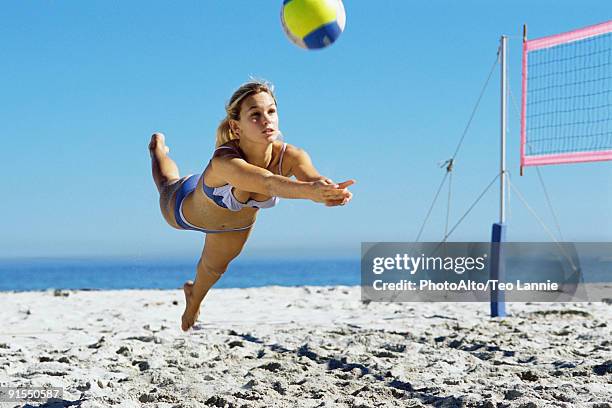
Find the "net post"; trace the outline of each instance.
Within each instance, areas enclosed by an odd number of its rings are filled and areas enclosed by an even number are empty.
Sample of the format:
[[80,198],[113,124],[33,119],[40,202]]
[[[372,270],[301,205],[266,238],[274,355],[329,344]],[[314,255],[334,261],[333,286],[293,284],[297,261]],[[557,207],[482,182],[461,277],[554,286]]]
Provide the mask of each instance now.
[[500,128],[501,143],[500,156],[500,208],[499,219],[501,224],[505,223],[505,214],[506,162],[506,139],[507,117],[507,48],[508,36],[501,36],[500,42],[501,54],[500,74],[501,78],[501,104],[501,110],[500,115],[501,119]]
[[520,176],[523,176],[524,163],[525,159],[526,137],[526,111],[527,75],[527,25],[524,23],[523,28],[522,57],[522,75],[521,82],[522,86],[521,99],[520,140]]
[[[507,89],[507,46],[508,36],[502,36],[500,40],[501,56],[501,125],[500,134],[501,132],[500,166],[500,202],[499,223],[493,223],[491,243],[491,248],[490,279],[497,282],[503,282],[504,278],[504,269],[502,245],[501,244],[505,239],[505,199],[506,177],[506,153]],[[490,297],[491,317],[502,317],[506,315],[505,310],[505,295],[503,291],[498,290],[497,285],[491,288]]]

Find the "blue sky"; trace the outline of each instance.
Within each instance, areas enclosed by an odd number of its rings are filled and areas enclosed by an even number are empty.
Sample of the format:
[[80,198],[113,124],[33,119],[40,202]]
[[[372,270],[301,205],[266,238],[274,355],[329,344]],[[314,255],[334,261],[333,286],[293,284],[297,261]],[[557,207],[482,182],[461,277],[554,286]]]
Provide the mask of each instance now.
[[[353,203],[343,208],[328,208],[311,202],[286,200],[272,210],[262,211],[246,251],[247,256],[358,256],[361,241],[413,241],[444,172],[436,164],[451,156],[495,58],[500,35],[510,35],[510,84],[515,100],[519,101],[521,26],[527,22],[531,39],[612,19],[608,2],[585,0],[578,7],[575,1],[345,1],[348,25],[336,44],[318,53],[298,49],[285,38],[279,22],[280,1],[241,1],[126,2],[90,1],[5,2],[0,20],[0,42],[2,51],[0,119],[3,129],[0,169],[4,173],[0,211],[5,216],[0,237],[0,257],[29,256],[198,256],[203,236],[167,227],[159,212],[146,146],[152,131],[163,131],[182,174],[202,172],[213,150],[215,127],[224,114],[223,105],[235,88],[252,75],[268,79],[276,85],[281,125],[286,141],[308,150],[321,173],[337,180],[356,178]],[[612,162],[541,168],[566,240],[612,241]],[[456,163],[451,224],[463,213],[498,170],[499,140],[499,80],[497,68]],[[518,116],[511,103],[509,114],[508,166],[518,187],[552,228],[552,223],[534,168],[518,178]],[[453,240],[488,241],[491,223],[497,219],[497,184],[452,236]],[[511,195],[508,238],[512,240],[550,241],[547,235],[517,199]],[[445,220],[445,192],[421,240],[440,240]]]

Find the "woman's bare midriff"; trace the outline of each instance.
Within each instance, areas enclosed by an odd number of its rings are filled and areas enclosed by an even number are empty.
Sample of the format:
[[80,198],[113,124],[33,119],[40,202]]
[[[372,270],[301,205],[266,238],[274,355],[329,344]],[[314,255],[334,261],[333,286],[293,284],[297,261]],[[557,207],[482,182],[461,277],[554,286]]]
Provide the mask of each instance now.
[[[183,201],[183,214],[189,223],[204,229],[217,230],[229,230],[241,228],[252,225],[255,221],[258,208],[247,207],[239,211],[233,211],[220,207],[204,193],[202,186],[203,180],[206,179],[207,185],[214,187],[224,184],[211,171],[210,165],[205,170],[204,175],[198,182],[197,188]],[[160,204],[162,213],[168,224],[177,229],[183,229],[175,222],[174,211],[176,195],[185,177],[170,184],[165,188],[160,197]],[[266,195],[234,189],[233,194],[239,202],[246,202],[250,199],[262,202],[271,198]],[[267,169],[276,174],[278,173],[278,165],[283,142],[274,142],[273,159]],[[289,177],[288,171],[284,170],[281,174]],[[283,168],[287,169],[287,165],[283,161]]]
[[218,230],[228,230],[246,227],[252,225],[255,221],[258,209],[250,207],[245,208],[239,211],[232,211],[219,206],[204,193],[202,185],[203,181],[203,177],[201,177],[196,188],[185,200],[183,204],[183,214],[190,223],[205,229]]
[[[233,211],[220,207],[208,197],[204,193],[202,189],[202,179],[201,177],[196,188],[183,202],[183,215],[189,223],[204,229],[213,230],[231,230],[246,227],[252,225],[255,221],[258,209],[254,208],[245,208],[239,211]],[[168,224],[177,229],[182,229],[176,222],[174,215],[175,207],[176,195],[181,185],[185,178],[181,178],[167,186],[160,196],[160,204],[163,215]]]

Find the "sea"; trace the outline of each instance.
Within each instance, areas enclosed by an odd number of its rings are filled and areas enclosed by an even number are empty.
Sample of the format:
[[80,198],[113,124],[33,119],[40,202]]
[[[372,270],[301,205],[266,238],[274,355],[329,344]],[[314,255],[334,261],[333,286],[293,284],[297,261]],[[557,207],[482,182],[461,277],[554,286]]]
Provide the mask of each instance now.
[[[109,290],[122,289],[180,289],[186,280],[194,280],[197,259],[187,260],[180,258],[163,259],[95,258],[23,258],[19,259],[0,259],[0,291],[36,291],[54,289]],[[361,284],[361,262],[359,258],[302,259],[290,258],[251,259],[240,258],[233,262],[219,281],[215,284],[215,288],[240,288],[270,286],[333,286],[340,285],[353,286]],[[553,281],[558,278],[557,267],[543,262],[527,265],[510,262],[506,271],[506,278],[538,282],[547,277],[546,271],[552,271]],[[612,282],[612,260],[588,259],[580,263],[581,275],[579,282]]]
[[[181,259],[116,259],[76,258],[72,259],[25,258],[0,260],[0,291],[34,291],[54,289],[79,289],[102,290],[127,289],[180,289],[186,280],[195,278],[195,271],[197,260],[188,261]],[[274,285],[283,286],[297,286],[360,285],[360,259],[341,259],[236,259],[219,281],[215,284],[215,288],[235,288],[258,287]]]

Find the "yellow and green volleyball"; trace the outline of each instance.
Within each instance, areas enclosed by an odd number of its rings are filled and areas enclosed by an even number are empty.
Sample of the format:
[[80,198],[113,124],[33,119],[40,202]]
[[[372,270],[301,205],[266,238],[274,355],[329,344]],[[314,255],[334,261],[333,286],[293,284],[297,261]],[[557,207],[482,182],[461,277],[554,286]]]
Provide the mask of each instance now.
[[343,4],[341,0],[284,0],[281,11],[281,20],[284,31],[290,40],[299,47],[307,49],[320,49],[326,47],[335,42],[343,31],[345,26],[345,12]]

